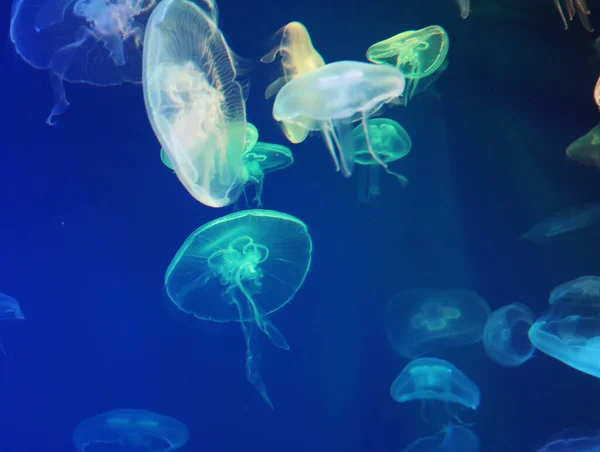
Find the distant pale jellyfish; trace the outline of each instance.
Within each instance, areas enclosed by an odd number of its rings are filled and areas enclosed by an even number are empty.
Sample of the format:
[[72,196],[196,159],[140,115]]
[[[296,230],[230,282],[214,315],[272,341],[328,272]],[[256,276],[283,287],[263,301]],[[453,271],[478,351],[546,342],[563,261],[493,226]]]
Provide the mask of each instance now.
[[273,116],[275,120],[298,125],[307,129],[321,131],[334,162],[337,171],[341,170],[347,178],[352,174],[355,149],[351,136],[350,124],[360,120],[365,131],[367,149],[372,157],[379,165],[388,166],[376,154],[372,148],[367,128],[367,119],[384,105],[397,99],[404,91],[404,78],[400,72],[390,67],[352,61],[341,61],[329,64],[299,76],[284,85],[278,93],[273,106]]
[[[277,94],[284,84],[303,74],[309,73],[318,68],[325,66],[325,62],[319,53],[314,47],[307,29],[302,23],[293,21],[289,23],[277,32],[280,39],[276,46],[268,53],[261,58],[262,63],[271,63],[280,55],[283,75],[270,84],[264,94],[267,99]],[[296,144],[303,141],[311,130],[315,130],[316,125],[308,128],[298,124],[281,121],[283,132],[289,141]]]
[[470,12],[470,0],[456,0],[457,5],[458,4],[460,11],[460,18],[465,19],[469,16]]
[[522,235],[522,238],[531,240],[540,245],[545,243],[549,240],[561,235],[574,232],[580,230],[596,234],[599,228],[597,227],[600,222],[600,205],[588,205],[586,206],[566,208],[557,212],[553,215],[535,224],[532,228]]
[[7,295],[0,293],[0,320],[23,320],[25,317],[17,300]]
[[566,150],[566,155],[581,164],[600,167],[600,124],[592,129],[586,134],[576,140],[569,145]]
[[[380,160],[387,164],[398,160],[406,156],[410,151],[412,144],[409,136],[402,126],[395,121],[385,118],[373,118],[368,120],[367,127],[372,150],[378,156]],[[356,164],[360,166],[359,171],[359,202],[367,203],[374,197],[380,195],[379,174],[381,170],[380,166],[372,157],[367,147],[364,128],[361,124],[353,129],[352,134],[356,149],[353,159]],[[390,170],[388,166],[383,168],[386,173],[395,177],[404,188],[408,183],[408,179],[400,174]]]
[[279,212],[258,209],[238,212],[218,219],[204,225],[191,234],[177,253],[166,272],[165,283],[167,294],[179,309],[200,319],[218,322],[240,322],[246,342],[246,376],[259,392],[266,402],[272,405],[259,372],[257,349],[257,332],[261,331],[277,346],[287,351],[289,347],[284,337],[269,319],[269,315],[285,306],[292,299],[303,283],[311,263],[312,243],[306,225],[296,218]]
[[178,449],[188,441],[189,434],[187,428],[179,421],[171,417],[144,410],[128,409],[119,409],[106,412],[86,419],[77,426],[73,433],[73,441],[76,451],[85,452],[96,450],[135,450],[141,452],[166,452]]
[[447,55],[449,47],[449,39],[447,33],[442,27],[436,25],[417,30],[405,31],[385,40],[376,43],[369,47],[366,53],[367,59],[373,63],[395,67],[406,77],[407,81],[405,100],[412,98],[415,93],[420,80],[431,75],[440,68]]
[[144,42],[145,49],[143,63],[144,97],[150,123],[180,181],[193,197],[207,206],[220,207],[231,204],[237,200],[246,182],[242,155],[246,142],[245,106],[240,85],[235,80],[236,75],[230,51],[212,16],[190,0],[162,0],[154,10],[148,22]]

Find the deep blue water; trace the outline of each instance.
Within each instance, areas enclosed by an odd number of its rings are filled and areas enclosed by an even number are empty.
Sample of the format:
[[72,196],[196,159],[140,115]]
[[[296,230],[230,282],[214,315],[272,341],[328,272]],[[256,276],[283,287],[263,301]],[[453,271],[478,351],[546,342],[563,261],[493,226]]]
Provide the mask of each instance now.
[[[542,247],[519,238],[533,223],[563,207],[598,201],[600,182],[599,170],[566,160],[564,148],[596,124],[598,112],[591,95],[600,64],[592,46],[595,37],[576,24],[565,33],[550,0],[524,2],[496,0],[509,12],[481,10],[462,22],[452,0],[337,1],[307,0],[300,2],[222,0],[219,4],[221,29],[235,53],[256,60],[269,49],[270,34],[291,20],[304,22],[324,60],[362,59],[368,45],[406,29],[442,24],[450,36],[449,68],[436,84],[440,99],[426,93],[386,115],[400,122],[412,137],[413,151],[395,167],[411,181],[404,190],[391,178],[383,178],[383,196],[372,205],[357,204],[357,180],[336,174],[319,135],[292,147],[296,163],[290,169],[266,176],[264,207],[295,215],[307,224],[314,242],[313,264],[302,290],[273,319],[292,347],[285,353],[263,340],[262,375],[276,409],[272,412],[244,377],[244,341],[238,325],[188,322],[175,313],[163,289],[164,271],[182,242],[195,228],[232,210],[206,208],[193,199],[159,160],[159,145],[148,122],[140,86],[126,85],[112,88],[66,85],[71,106],[52,128],[43,123],[53,102],[47,74],[31,68],[15,54],[8,36],[10,3],[3,1],[0,30],[5,38],[1,69],[3,112],[0,124],[0,291],[19,299],[27,320],[0,324],[0,339],[7,354],[0,356],[0,452],[59,452],[73,450],[71,433],[85,417],[116,408],[140,408],[174,416],[188,427],[191,439],[181,451],[299,451],[396,452],[421,435],[434,433],[420,420],[418,404],[401,406],[389,397],[389,385],[407,361],[397,356],[387,342],[383,325],[385,302],[394,292],[411,287],[467,287],[480,293],[493,309],[518,300],[542,315],[551,289],[564,281],[600,271],[598,239],[568,240]],[[481,405],[472,418],[484,452],[531,451],[560,430],[577,427],[600,428],[599,381],[540,353],[520,368],[502,369],[487,358],[480,343],[441,353],[480,385]],[[258,126],[263,140],[286,144],[262,94],[273,72],[257,63],[249,75],[248,119]]]

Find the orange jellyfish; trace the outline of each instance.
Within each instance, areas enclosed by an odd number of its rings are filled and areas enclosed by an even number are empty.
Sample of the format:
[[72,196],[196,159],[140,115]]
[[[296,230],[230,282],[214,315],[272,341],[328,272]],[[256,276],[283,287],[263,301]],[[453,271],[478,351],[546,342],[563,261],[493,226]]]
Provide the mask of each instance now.
[[560,0],[554,0],[554,4],[561,17],[565,30],[568,30],[568,22],[571,22],[576,14],[577,14],[584,28],[589,32],[593,32],[594,30],[591,26],[589,19],[590,11],[585,0],[562,0],[567,13],[566,17]]
[[584,165],[596,166],[600,166],[600,123],[583,136],[579,138],[569,145],[566,151],[566,155],[570,158]]
[[[320,54],[314,48],[309,34],[305,26],[299,22],[291,22],[277,32],[276,36],[281,36],[280,42],[268,53],[261,58],[262,63],[271,63],[280,55],[283,75],[270,84],[266,89],[264,97],[268,99],[277,94],[284,84],[303,74],[311,72],[321,67],[325,66],[325,62]],[[309,132],[307,128],[294,124],[283,122],[282,127],[284,133],[290,142],[297,144],[305,140]]]

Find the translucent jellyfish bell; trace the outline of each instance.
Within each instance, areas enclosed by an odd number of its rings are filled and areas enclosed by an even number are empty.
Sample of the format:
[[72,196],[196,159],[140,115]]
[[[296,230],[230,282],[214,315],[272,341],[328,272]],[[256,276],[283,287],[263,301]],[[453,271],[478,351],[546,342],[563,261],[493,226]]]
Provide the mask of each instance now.
[[346,178],[352,174],[354,149],[350,126],[352,122],[361,121],[365,131],[367,148],[373,159],[382,166],[388,166],[373,152],[367,127],[367,118],[383,106],[401,96],[404,90],[404,77],[395,68],[354,61],[341,61],[329,64],[299,76],[284,85],[278,93],[273,106],[273,118],[278,121],[298,125],[307,129],[321,131],[334,162],[337,172],[341,169]]
[[246,153],[253,149],[258,141],[259,135],[257,128],[251,123],[247,121],[246,126],[246,142],[244,150],[244,153]]
[[241,193],[245,182],[242,155],[246,142],[245,106],[240,85],[235,80],[236,75],[231,55],[224,38],[212,17],[190,0],[162,0],[154,10],[148,22],[144,42],[143,76],[145,105],[151,125],[181,183],[196,200],[210,207],[222,207],[235,202]]
[[430,452],[434,451],[441,452],[479,452],[480,448],[480,441],[476,434],[471,430],[459,425],[448,425],[434,435],[417,439],[407,446],[403,452]]
[[140,83],[141,79],[142,42],[144,33],[143,25],[140,21],[155,6],[155,0],[26,0],[14,0],[11,16],[10,36],[17,52],[24,60],[37,69],[48,70],[57,77],[54,82],[58,100],[46,123],[53,124],[55,115],[62,114],[68,105],[62,84],[63,80],[74,83],[85,83],[100,86],[118,85],[124,82]]
[[165,275],[165,284],[168,296],[179,309],[200,319],[221,322],[240,321],[246,342],[246,375],[265,400],[271,404],[258,370],[258,358],[256,354],[256,333],[259,329],[276,345],[284,350],[289,348],[285,338],[269,320],[268,315],[282,308],[291,300],[302,285],[310,266],[312,251],[312,242],[305,224],[296,218],[279,212],[258,209],[238,212],[215,220],[199,228],[190,235],[172,261]]
[[21,320],[26,319],[17,300],[7,295],[0,293],[0,320]]
[[566,152],[567,156],[577,162],[585,165],[594,166],[600,166],[600,123],[584,135],[576,140],[567,147]]
[[119,409],[106,412],[86,419],[77,426],[73,433],[73,442],[77,451],[84,452],[95,450],[106,450],[99,448],[104,447],[108,450],[130,450],[154,452],[163,452],[172,451],[181,447],[188,441],[189,434],[187,428],[179,421],[171,417],[143,410],[131,409]]
[[471,290],[461,289],[440,290],[436,289],[409,289],[397,293],[388,300],[385,315],[385,326],[388,339],[396,352],[406,358],[412,359],[434,351],[449,347],[477,342],[481,340],[485,323],[490,312],[489,306],[480,296]]
[[501,365],[507,367],[513,367],[521,365],[528,360],[533,355],[535,348],[528,338],[528,330],[535,321],[535,317],[532,311],[526,306],[520,303],[515,303],[503,307],[491,313],[486,322],[483,337],[483,342],[486,353],[492,360]]
[[366,51],[367,60],[377,64],[389,65],[395,67],[408,79],[405,97],[411,99],[415,93],[419,80],[431,75],[440,68],[447,55],[449,47],[449,39],[447,33],[442,27],[436,25],[417,30],[409,30],[398,34],[392,37],[374,44]]
[[[384,163],[388,164],[404,157],[409,153],[412,145],[410,137],[403,127],[395,121],[385,118],[372,118],[367,121],[367,128],[372,150]],[[363,126],[359,125],[353,129],[352,134],[356,149],[354,154],[353,161],[360,166],[359,171],[359,202],[369,202],[371,198],[380,194],[379,174],[380,170],[379,165],[371,156],[366,143],[366,137]],[[385,167],[385,172],[393,176],[405,187],[409,180],[400,174]]]
[[475,410],[479,406],[480,398],[479,388],[463,372],[447,361],[435,358],[420,358],[412,361],[404,368],[394,381],[390,389],[391,396],[396,401],[401,403],[416,400],[434,400],[453,403]]
[[584,373],[600,378],[600,330],[600,295],[598,291],[598,282],[600,278],[587,276],[580,278],[561,285],[554,289],[551,294],[549,311],[537,320],[529,330],[529,338],[535,347],[547,354]]

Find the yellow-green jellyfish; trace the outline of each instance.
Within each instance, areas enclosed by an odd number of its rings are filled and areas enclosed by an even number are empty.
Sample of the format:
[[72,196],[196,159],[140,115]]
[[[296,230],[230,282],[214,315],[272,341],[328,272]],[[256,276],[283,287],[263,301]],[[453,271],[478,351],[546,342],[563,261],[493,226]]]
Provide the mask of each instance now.
[[242,211],[219,218],[202,226],[191,234],[174,257],[165,274],[165,285],[168,296],[179,309],[200,319],[218,322],[240,322],[246,343],[246,376],[268,404],[272,405],[259,372],[256,339],[258,330],[262,331],[274,344],[283,349],[289,348],[285,338],[271,322],[268,316],[288,303],[303,284],[311,263],[312,241],[305,224],[297,218],[280,212],[256,209]]
[[[412,145],[408,134],[401,125],[391,119],[383,118],[375,118],[367,120],[367,129],[373,152],[386,164],[399,160],[409,153]],[[379,172],[381,171],[380,166],[372,157],[367,147],[364,127],[361,125],[354,128],[352,132],[352,138],[355,142],[356,150],[352,160],[361,167],[359,173],[359,202],[370,202],[372,197],[380,195]],[[395,177],[403,187],[408,184],[408,179],[400,174],[392,171],[386,166],[382,170]]]
[[395,66],[407,78],[407,84],[405,96],[409,100],[415,93],[419,80],[431,75],[441,66],[447,55],[449,47],[449,39],[445,30],[441,26],[434,25],[418,30],[409,30],[398,34],[392,37],[374,44],[366,52],[367,59],[373,63]]

